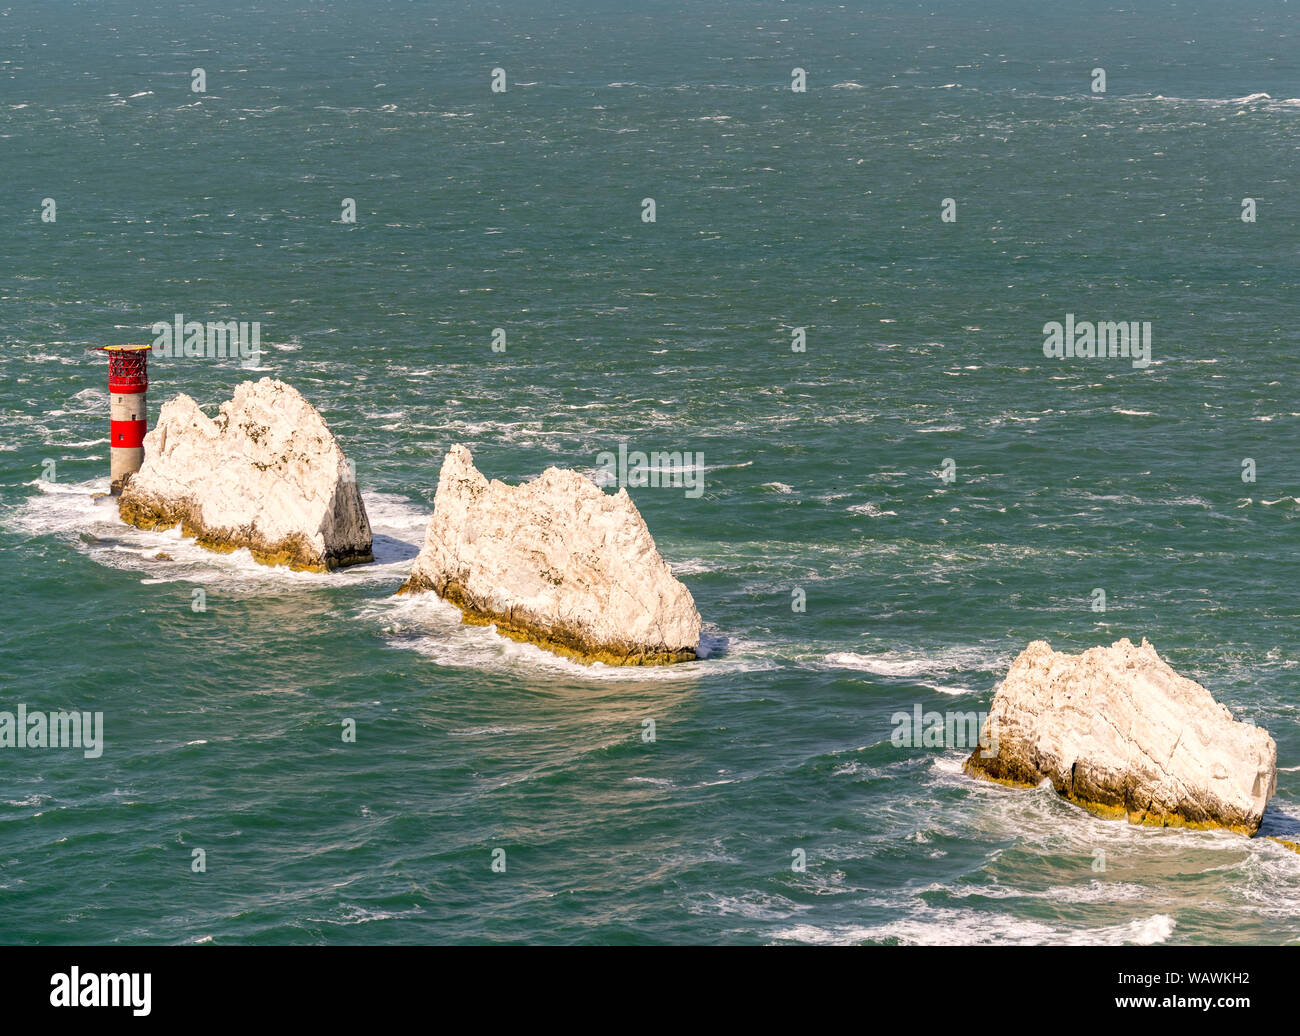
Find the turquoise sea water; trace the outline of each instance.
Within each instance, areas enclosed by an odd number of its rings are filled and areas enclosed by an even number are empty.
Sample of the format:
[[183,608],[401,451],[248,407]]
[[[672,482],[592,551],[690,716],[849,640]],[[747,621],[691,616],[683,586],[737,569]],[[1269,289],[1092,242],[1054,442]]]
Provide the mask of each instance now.
[[[1290,4],[1180,5],[688,3],[336,3],[15,4],[0,10],[2,276],[0,708],[102,710],[107,744],[98,760],[60,749],[0,752],[0,942],[838,942],[1293,942],[1300,938],[1300,858],[1270,841],[1108,824],[1054,798],[968,781],[960,747],[894,747],[896,711],[986,709],[1005,666],[1033,638],[1069,650],[1146,635],[1173,666],[1276,737],[1281,771],[1264,833],[1300,830],[1297,298],[1300,20]],[[651,532],[705,617],[709,658],[656,671],[586,668],[460,624],[448,605],[393,596],[423,536],[443,453],[461,441],[489,476],[520,482],[554,463],[590,471],[604,449],[700,451],[706,490],[632,489]],[[107,488],[107,375],[87,346],[150,340],[150,325],[174,315],[262,323],[261,369],[206,359],[154,359],[149,413],[178,391],[215,406],[245,377],[278,376],[308,395],[355,461],[376,536],[377,564],[324,576],[284,572],[124,527],[94,493]],[[1076,318],[1152,322],[1153,364],[1043,357],[1043,324]],[[357,200],[356,225],[339,221],[343,198]]]

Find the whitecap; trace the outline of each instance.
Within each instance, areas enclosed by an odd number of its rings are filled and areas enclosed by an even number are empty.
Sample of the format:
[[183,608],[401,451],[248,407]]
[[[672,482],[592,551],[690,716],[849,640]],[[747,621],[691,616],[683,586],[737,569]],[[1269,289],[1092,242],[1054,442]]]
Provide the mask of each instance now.
[[871,502],[866,502],[861,504],[850,506],[846,509],[849,513],[863,514],[869,517],[877,518],[888,516],[896,516],[898,512],[891,510],[883,510],[875,504]]

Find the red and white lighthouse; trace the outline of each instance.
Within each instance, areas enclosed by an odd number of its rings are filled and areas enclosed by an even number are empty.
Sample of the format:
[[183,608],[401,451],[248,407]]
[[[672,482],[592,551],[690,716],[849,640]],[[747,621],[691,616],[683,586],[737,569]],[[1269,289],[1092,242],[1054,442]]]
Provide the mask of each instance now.
[[147,427],[147,361],[151,345],[121,345],[100,347],[109,357],[110,427],[110,459],[111,493],[120,492],[129,476],[140,469],[144,455],[143,441]]

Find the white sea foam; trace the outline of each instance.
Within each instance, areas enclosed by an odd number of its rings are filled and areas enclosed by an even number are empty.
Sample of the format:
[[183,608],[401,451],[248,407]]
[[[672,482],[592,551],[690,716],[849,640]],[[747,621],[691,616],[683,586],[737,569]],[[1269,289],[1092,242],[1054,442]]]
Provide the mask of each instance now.
[[817,926],[808,924],[796,925],[778,931],[774,937],[777,941],[838,945],[890,940],[909,945],[1123,945],[1127,944],[1150,945],[1166,941],[1176,928],[1176,921],[1168,915],[1157,914],[1122,924],[1100,926],[1092,929],[1050,925],[1041,921],[975,910],[924,906],[918,902],[914,915],[874,926],[850,925]]
[[963,781],[968,780],[964,770],[964,763],[970,754],[967,750],[935,756],[932,763],[933,770],[948,777],[961,777]]
[[[835,668],[856,670],[884,677],[905,680],[946,695],[957,696],[982,693],[988,689],[988,679],[985,674],[1005,668],[1007,661],[982,649],[958,648],[934,657],[914,657],[892,652],[874,655],[851,652],[833,652],[824,656],[823,664]],[[954,680],[952,676],[963,674],[980,675],[976,680]]]
[[737,916],[750,920],[784,920],[795,914],[811,909],[810,905],[800,904],[780,895],[754,891],[735,896],[708,892],[687,906],[692,915]]
[[463,624],[460,610],[429,592],[382,599],[361,609],[360,618],[377,625],[391,647],[415,651],[441,666],[499,672],[531,671],[559,678],[587,681],[666,682],[695,680],[702,676],[776,669],[779,663],[771,646],[729,640],[707,630],[701,637],[699,660],[664,666],[614,666],[596,663],[590,665],[556,654],[531,643],[517,641],[496,632],[496,627]]
[[869,501],[864,503],[850,506],[846,509],[849,513],[863,514],[869,517],[876,518],[888,516],[896,516],[897,512],[893,510],[883,510],[877,505]]
[[1037,890],[1023,889],[997,884],[974,884],[957,887],[941,884],[934,884],[922,889],[921,893],[941,893],[954,899],[981,898],[1004,900],[1026,899],[1031,900],[1045,900],[1058,903],[1105,904],[1147,900],[1153,895],[1152,889],[1138,883],[1094,879],[1086,883],[1052,887]]
[[931,655],[921,655],[894,650],[873,654],[844,651],[832,652],[824,657],[823,664],[835,668],[853,669],[891,678],[909,678],[919,676],[941,676],[951,673],[984,674],[1001,671],[1010,662],[1010,655],[1003,649],[996,650],[975,646],[955,646]]
[[52,800],[52,796],[45,794],[35,793],[22,799],[10,800],[6,800],[6,805],[17,807],[26,807],[42,805]]
[[1134,100],[1161,102],[1167,104],[1177,104],[1216,107],[1227,107],[1248,108],[1253,111],[1273,111],[1300,106],[1300,98],[1273,98],[1267,92],[1254,92],[1234,98],[1188,98],[1173,96],[1157,95],[1147,98],[1138,98]]

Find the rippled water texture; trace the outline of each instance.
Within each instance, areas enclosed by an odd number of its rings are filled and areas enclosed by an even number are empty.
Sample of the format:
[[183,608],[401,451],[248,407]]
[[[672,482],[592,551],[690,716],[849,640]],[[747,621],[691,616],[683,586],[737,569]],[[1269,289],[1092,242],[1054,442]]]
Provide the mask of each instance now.
[[[1300,474],[1295,327],[1300,91],[1296,13],[1283,5],[1105,7],[1011,3],[845,6],[772,2],[527,4],[136,4],[116,0],[0,10],[0,206],[5,220],[0,521],[7,587],[0,599],[1,708],[102,710],[104,755],[38,749],[0,753],[0,942],[107,942],[1292,942],[1300,938],[1300,857],[1262,838],[1133,828],[1092,818],[1045,791],[1014,791],[964,778],[961,747],[894,747],[896,711],[983,711],[1004,668],[1032,638],[1069,650],[1146,635],[1175,668],[1275,735],[1281,770],[1265,833],[1300,830],[1296,585]],[[488,476],[520,482],[555,464],[591,471],[601,450],[699,451],[705,492],[634,487],[636,505],[704,616],[709,658],[664,670],[590,669],[460,623],[449,605],[394,596],[422,539],[443,453],[460,441]],[[354,460],[376,534],[376,565],[329,575],[294,574],[124,526],[94,492],[107,488],[107,376],[87,346],[140,341],[173,317],[261,322],[262,363],[154,358],[149,413],[178,391],[214,406],[245,376],[282,377],[313,400]],[[1153,364],[1043,357],[1043,324],[1079,319],[1152,321]],[[807,93],[790,91],[792,68],[807,70]]]

